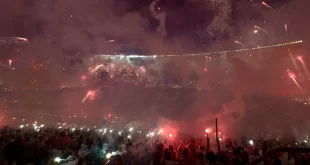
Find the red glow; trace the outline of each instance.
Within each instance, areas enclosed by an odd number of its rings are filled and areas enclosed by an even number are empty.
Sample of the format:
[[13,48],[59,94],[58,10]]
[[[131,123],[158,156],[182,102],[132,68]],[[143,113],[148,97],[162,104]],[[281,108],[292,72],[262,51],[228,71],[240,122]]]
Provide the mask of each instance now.
[[111,114],[108,114],[108,117],[111,117]]
[[89,91],[88,94],[92,94],[92,91]]
[[302,57],[301,56],[297,56],[297,59],[301,61],[302,61]]
[[204,72],[207,72],[208,71],[207,68],[204,68]]
[[172,134],[169,134],[169,137],[172,138]]
[[11,63],[13,61],[10,59],[7,61]]
[[81,76],[81,79],[84,80],[86,79],[86,76],[82,75],[84,76]]
[[290,78],[295,79],[296,75],[292,72],[289,72],[288,74]]
[[210,132],[210,129],[207,129],[205,130],[207,134],[208,133]]

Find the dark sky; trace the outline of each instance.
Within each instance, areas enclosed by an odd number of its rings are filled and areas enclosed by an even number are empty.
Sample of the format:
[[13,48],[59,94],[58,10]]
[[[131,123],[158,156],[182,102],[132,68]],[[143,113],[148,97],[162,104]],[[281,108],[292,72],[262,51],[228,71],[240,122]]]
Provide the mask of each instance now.
[[[188,35],[193,37],[193,32],[202,27],[210,23],[213,18],[216,11],[212,9],[211,1],[199,0],[163,0],[160,4],[161,10],[167,11],[167,26],[168,36],[173,36]],[[39,20],[30,16],[33,14],[34,6],[36,6],[40,0],[14,0],[10,1],[0,1],[0,36],[26,36],[30,38],[36,35],[44,33],[45,27],[48,23],[44,20]],[[149,20],[149,27],[151,31],[155,29],[158,23],[158,22],[151,17],[148,7],[152,0],[119,0],[114,2],[115,4],[113,11],[115,15],[125,15],[130,12],[136,11],[140,13],[143,17],[147,17]],[[253,10],[253,8],[245,10],[239,8],[240,4],[247,6],[251,5],[250,0],[231,0],[232,7],[231,16],[232,16],[231,25],[235,27],[238,21],[245,21],[253,19],[257,19],[261,16],[259,14],[265,10],[263,8]],[[290,0],[267,0],[266,2],[275,8],[278,8]],[[261,0],[253,0],[253,3],[261,3]]]

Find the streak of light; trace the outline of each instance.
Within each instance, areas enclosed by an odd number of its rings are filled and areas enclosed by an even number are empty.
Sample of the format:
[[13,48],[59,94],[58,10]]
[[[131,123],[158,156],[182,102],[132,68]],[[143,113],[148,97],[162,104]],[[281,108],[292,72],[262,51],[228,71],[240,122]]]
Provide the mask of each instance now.
[[[151,55],[126,55],[127,58],[154,58],[154,55],[156,58],[163,57],[170,57],[189,56],[203,56],[219,54],[227,53],[240,52],[253,50],[266,49],[270,48],[279,47],[290,45],[303,43],[303,40],[296,40],[298,41],[294,41],[283,43],[281,43],[273,45],[268,45],[256,47],[239,49],[232,50],[228,50],[211,52],[200,53],[182,54],[169,54]],[[114,58],[120,58],[121,55],[107,54],[97,54],[98,56]]]
[[0,63],[0,67],[1,66],[8,69],[15,70],[15,68],[9,66],[2,63]]
[[304,70],[308,78],[310,78],[310,73],[306,65],[301,56],[298,56],[297,58],[301,63]]
[[303,93],[303,89],[302,88],[299,84],[295,78],[296,78],[295,74],[291,72],[288,73],[289,76],[293,81],[301,92]]
[[8,61],[10,67],[11,67],[12,61],[10,58]]
[[298,65],[297,64],[296,60],[290,50],[288,48],[289,54],[289,55],[293,63],[294,68],[300,73],[301,73],[301,71]]
[[262,28],[258,26],[255,26],[253,27],[261,31],[262,31],[266,34],[268,34],[268,31],[267,30]]
[[244,44],[243,43],[239,41],[236,41],[234,42],[242,46],[243,48],[244,46]]
[[262,2],[262,6],[263,5],[268,8],[272,10],[276,10],[275,9],[266,3],[264,2]]
[[82,102],[83,103],[90,97],[93,92],[91,91],[89,91],[83,99]]

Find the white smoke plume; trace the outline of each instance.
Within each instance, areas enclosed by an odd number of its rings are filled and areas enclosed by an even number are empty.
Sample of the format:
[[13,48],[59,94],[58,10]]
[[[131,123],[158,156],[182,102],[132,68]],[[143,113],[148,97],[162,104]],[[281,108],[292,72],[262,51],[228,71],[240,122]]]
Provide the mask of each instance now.
[[156,10],[156,8],[158,4],[161,0],[154,0],[150,5],[150,11],[153,17],[154,18],[159,21],[159,26],[157,28],[157,32],[163,37],[167,34],[165,25],[166,19],[166,14],[165,12],[161,12],[160,9]]

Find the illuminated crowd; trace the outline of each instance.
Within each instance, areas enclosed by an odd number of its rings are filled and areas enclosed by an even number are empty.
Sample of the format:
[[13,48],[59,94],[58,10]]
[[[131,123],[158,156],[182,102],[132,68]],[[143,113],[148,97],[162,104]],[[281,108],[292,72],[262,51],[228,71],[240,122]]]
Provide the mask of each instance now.
[[[287,137],[280,139],[268,139],[258,138],[251,140],[247,138],[242,138],[237,141],[228,138],[224,139],[219,139],[218,143],[210,129],[205,130],[207,136],[200,138],[184,138],[171,132],[167,132],[166,129],[156,129],[151,131],[139,130],[131,126],[127,130],[117,131],[106,128],[100,128],[86,129],[74,127],[69,127],[47,128],[42,124],[33,124],[33,127],[28,127],[21,125],[16,129],[9,128],[8,126],[4,126],[1,130],[0,142],[1,150],[0,164],[32,164],[36,165],[51,164],[60,164],[73,165],[77,164],[90,165],[100,165],[104,164],[115,165],[174,165],[178,164],[183,165],[196,165],[219,164],[244,165],[258,158],[270,149],[277,147],[304,147],[308,144],[306,140],[299,142],[292,137]],[[297,158],[296,154],[275,153],[277,154],[267,157],[263,164],[280,164],[286,160],[286,164],[293,165]],[[298,155],[298,162],[302,164],[308,164],[310,160],[308,154]]]

